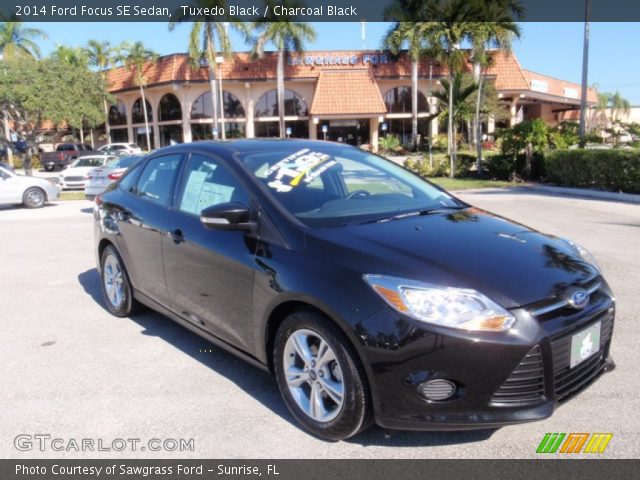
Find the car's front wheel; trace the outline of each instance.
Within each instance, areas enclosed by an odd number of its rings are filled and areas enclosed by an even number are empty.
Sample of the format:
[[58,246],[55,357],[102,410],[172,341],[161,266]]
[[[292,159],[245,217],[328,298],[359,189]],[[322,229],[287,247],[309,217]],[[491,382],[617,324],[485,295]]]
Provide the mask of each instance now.
[[39,208],[43,207],[46,201],[46,195],[44,191],[40,188],[36,187],[31,187],[24,192],[23,197],[23,205],[27,208]]
[[278,330],[274,344],[274,366],[279,389],[289,410],[302,426],[320,438],[333,441],[345,439],[355,435],[369,426],[371,408],[365,374],[353,348],[343,333],[329,320],[321,314],[311,311],[299,311],[286,318]]
[[140,305],[133,297],[133,292],[127,272],[123,263],[119,255],[113,246],[109,245],[104,250],[101,257],[101,286],[106,305],[109,312],[116,316],[123,317],[132,315],[136,313],[140,310]]

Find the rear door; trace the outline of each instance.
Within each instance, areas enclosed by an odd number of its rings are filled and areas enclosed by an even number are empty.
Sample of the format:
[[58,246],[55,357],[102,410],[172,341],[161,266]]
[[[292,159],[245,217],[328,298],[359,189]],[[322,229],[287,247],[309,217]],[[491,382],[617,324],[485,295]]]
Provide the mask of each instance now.
[[146,162],[134,185],[130,187],[128,193],[118,205],[113,205],[111,215],[117,220],[121,238],[121,248],[125,257],[125,262],[132,278],[134,287],[157,302],[166,305],[170,303],[164,273],[162,257],[162,237],[172,225],[168,211],[173,202],[174,191],[183,154],[177,153],[153,157]]
[[171,229],[163,239],[163,251],[166,277],[173,310],[187,320],[245,351],[253,351],[252,303],[254,259],[256,240],[243,232],[208,230],[202,226],[199,216],[201,211],[210,206],[227,202],[238,202],[249,206],[250,196],[247,189],[220,158],[193,152],[186,164],[176,197],[175,207],[171,215]]

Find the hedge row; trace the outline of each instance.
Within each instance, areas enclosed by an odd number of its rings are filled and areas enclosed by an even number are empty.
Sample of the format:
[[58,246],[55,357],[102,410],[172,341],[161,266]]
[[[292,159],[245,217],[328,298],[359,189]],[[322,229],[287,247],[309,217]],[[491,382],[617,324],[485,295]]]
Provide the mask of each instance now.
[[546,175],[549,182],[568,186],[599,189],[613,191],[620,191],[630,193],[640,193],[640,150],[556,150],[546,152],[544,159]]

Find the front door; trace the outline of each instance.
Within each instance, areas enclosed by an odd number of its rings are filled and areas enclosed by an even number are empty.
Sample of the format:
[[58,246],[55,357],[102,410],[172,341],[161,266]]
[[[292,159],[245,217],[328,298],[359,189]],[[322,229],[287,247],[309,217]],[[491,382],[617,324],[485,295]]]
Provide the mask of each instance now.
[[358,146],[369,142],[369,119],[342,119],[340,120],[323,120],[318,123],[317,136],[318,139],[325,139],[329,141],[344,143],[351,145]]
[[243,232],[208,230],[201,224],[199,216],[203,209],[219,203],[234,202],[249,205],[249,195],[240,182],[220,159],[194,152],[187,163],[177,198],[175,209],[171,212],[172,234],[163,238],[163,248],[165,271],[173,311],[201,328],[246,351],[253,351],[252,301],[253,283],[253,265],[256,242]]

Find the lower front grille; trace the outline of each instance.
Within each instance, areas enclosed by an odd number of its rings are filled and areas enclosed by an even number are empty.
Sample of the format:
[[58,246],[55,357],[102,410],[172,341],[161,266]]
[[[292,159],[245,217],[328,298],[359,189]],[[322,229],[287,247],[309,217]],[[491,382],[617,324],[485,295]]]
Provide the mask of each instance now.
[[542,354],[539,346],[535,346],[525,357],[509,377],[493,395],[491,399],[492,403],[509,404],[536,403],[544,398],[544,380]]
[[606,314],[598,318],[601,322],[601,330],[600,349],[598,353],[572,368],[570,368],[570,357],[572,333],[555,339],[551,341],[554,369],[554,386],[556,397],[561,400],[578,391],[584,387],[600,373],[604,366],[606,355],[612,335],[613,325],[613,316]]
[[81,176],[71,176],[67,177],[64,177],[64,181],[67,182],[81,182],[85,180],[85,178]]

